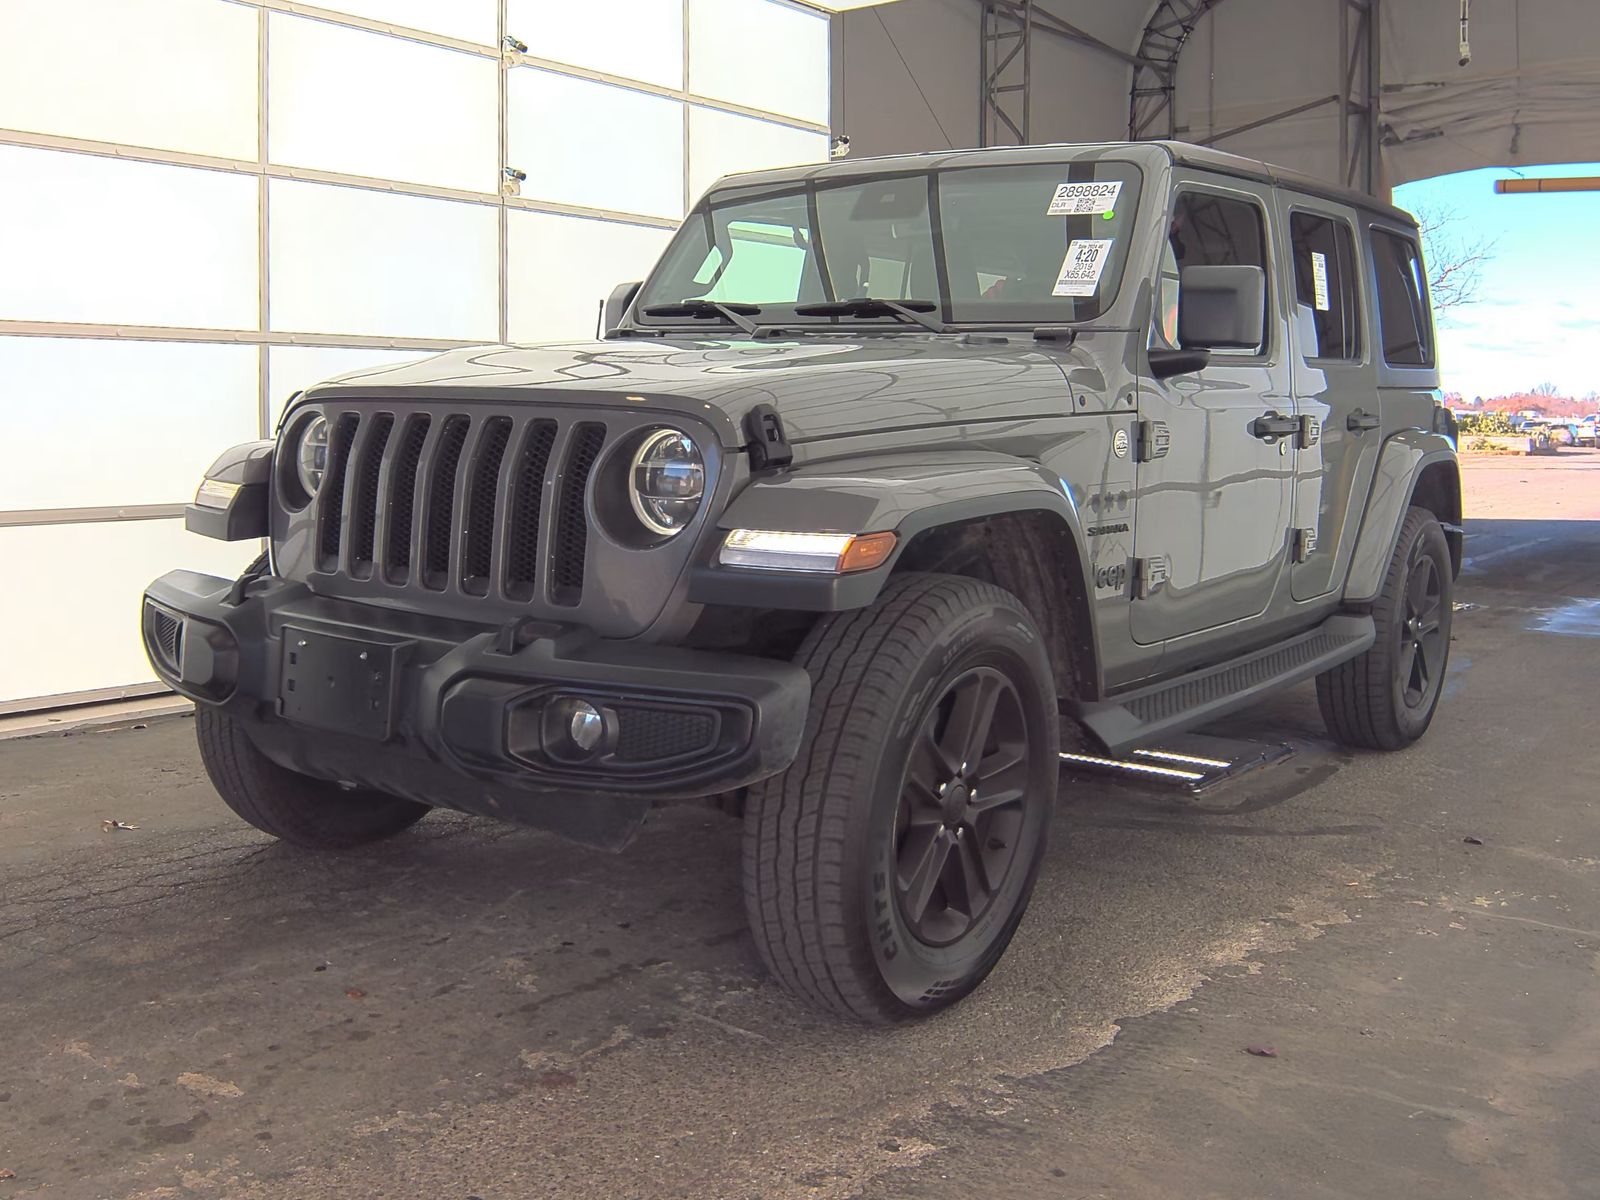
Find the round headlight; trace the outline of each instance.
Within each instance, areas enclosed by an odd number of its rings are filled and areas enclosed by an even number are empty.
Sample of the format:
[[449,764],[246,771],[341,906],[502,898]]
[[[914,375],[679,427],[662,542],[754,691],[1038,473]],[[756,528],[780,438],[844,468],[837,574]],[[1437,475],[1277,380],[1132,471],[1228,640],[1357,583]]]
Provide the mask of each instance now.
[[296,449],[296,458],[299,481],[307,496],[315,496],[322,482],[328,462],[329,428],[327,420],[318,414],[301,431]]
[[660,429],[647,436],[635,453],[629,471],[630,500],[635,514],[646,528],[657,535],[672,536],[686,527],[698,511],[704,494],[705,474],[703,458],[694,443],[687,435],[672,429]]

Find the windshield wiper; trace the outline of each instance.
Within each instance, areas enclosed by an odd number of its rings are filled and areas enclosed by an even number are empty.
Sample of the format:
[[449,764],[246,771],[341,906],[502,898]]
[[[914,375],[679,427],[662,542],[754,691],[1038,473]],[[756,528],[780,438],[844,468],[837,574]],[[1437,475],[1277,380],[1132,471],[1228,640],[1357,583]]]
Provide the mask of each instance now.
[[929,318],[925,314],[938,311],[938,302],[917,299],[895,300],[880,298],[857,298],[830,302],[800,305],[795,308],[796,316],[844,316],[867,317],[894,316],[902,320],[922,326],[936,333],[948,332],[946,326],[938,320]]
[[665,303],[646,306],[640,310],[642,314],[650,316],[687,316],[699,319],[720,317],[740,328],[744,333],[755,335],[760,327],[746,317],[759,313],[761,308],[756,305],[736,303],[726,303],[701,299],[685,299],[675,303]]

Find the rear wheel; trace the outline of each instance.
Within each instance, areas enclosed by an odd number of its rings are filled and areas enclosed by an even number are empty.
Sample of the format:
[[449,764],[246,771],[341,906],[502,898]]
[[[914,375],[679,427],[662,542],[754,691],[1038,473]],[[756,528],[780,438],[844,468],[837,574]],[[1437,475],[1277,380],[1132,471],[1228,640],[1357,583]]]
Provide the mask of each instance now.
[[194,717],[203,766],[225,803],[240,817],[258,829],[299,847],[314,849],[347,849],[393,835],[409,827],[429,811],[429,806],[371,790],[347,789],[334,782],[302,775],[276,764],[257,749],[235,717],[201,706]]
[[951,1004],[977,987],[1001,956],[1022,918],[1041,861],[1059,766],[1056,704],[1050,665],[1040,636],[1018,599],[997,587],[971,579],[921,574],[895,578],[872,607],[826,619],[809,635],[798,656],[813,680],[812,708],[799,755],[787,773],[752,789],[745,811],[744,874],[746,905],[758,948],[773,974],[790,990],[822,1008],[857,1019],[882,1023],[924,1015]]
[[1395,750],[1413,743],[1428,729],[1439,702],[1448,663],[1453,597],[1453,579],[1449,549],[1438,519],[1428,510],[1412,506],[1403,524],[1383,586],[1372,612],[1378,637],[1367,652],[1320,675],[1317,682],[1319,703],[1328,731],[1345,744],[1368,749]]

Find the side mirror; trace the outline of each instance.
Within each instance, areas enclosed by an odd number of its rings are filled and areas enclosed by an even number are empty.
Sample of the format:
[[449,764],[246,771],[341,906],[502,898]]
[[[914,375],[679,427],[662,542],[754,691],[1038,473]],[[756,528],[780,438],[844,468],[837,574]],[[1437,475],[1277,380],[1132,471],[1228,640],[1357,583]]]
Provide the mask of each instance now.
[[608,337],[619,325],[642,285],[640,281],[618,284],[603,303],[600,336]]
[[1264,340],[1265,273],[1259,266],[1188,266],[1181,271],[1178,323],[1180,345],[1186,349],[1258,349]]

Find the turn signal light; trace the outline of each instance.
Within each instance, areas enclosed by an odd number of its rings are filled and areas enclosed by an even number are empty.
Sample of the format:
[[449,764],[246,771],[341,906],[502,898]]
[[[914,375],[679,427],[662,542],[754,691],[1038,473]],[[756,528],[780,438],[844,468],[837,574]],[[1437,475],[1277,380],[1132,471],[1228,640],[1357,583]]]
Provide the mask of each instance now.
[[725,566],[838,574],[867,570],[880,566],[892,555],[898,535],[891,531],[863,534],[821,533],[737,529],[727,535],[719,555],[719,562]]

